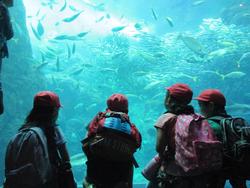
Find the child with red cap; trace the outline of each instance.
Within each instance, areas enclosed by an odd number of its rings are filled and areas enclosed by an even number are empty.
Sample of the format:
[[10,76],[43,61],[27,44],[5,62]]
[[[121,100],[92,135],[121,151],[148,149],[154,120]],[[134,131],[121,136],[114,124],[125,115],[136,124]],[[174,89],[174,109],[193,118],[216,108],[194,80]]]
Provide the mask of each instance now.
[[83,149],[87,157],[87,175],[85,178],[83,187],[87,187],[92,184],[94,187],[107,188],[121,187],[126,188],[132,188],[133,174],[133,165],[136,165],[133,155],[136,150],[141,146],[141,135],[133,123],[131,123],[128,114],[128,99],[122,94],[113,94],[108,98],[106,111],[98,113],[90,123],[88,126],[87,138],[82,141],[83,145]]
[[[182,83],[178,83],[166,88],[166,95],[164,103],[166,110],[167,110],[164,114],[160,116],[155,125],[157,131],[156,148],[159,158],[155,158],[161,162],[160,167],[158,171],[155,175],[155,179],[151,180],[152,182],[147,187],[153,188],[157,187],[164,188],[197,188],[206,187],[207,183],[207,178],[203,175],[197,175],[186,172],[176,163],[175,156],[175,126],[177,119],[178,115],[190,115],[194,114],[194,108],[189,104],[192,99],[193,93],[189,86]],[[143,173],[147,175],[147,169]]]
[[[220,121],[221,119],[230,117],[232,116],[228,115],[225,109],[226,103],[226,99],[222,92],[221,91],[217,89],[207,89],[203,91],[202,91],[199,96],[195,98],[198,102],[201,114],[205,117],[211,126],[218,139],[222,142],[223,142],[223,132],[221,124],[220,126]],[[234,170],[230,169],[227,165],[231,165],[225,161],[227,161],[228,160],[224,159],[223,169],[219,172],[214,172],[214,175],[212,176],[210,181],[211,185],[210,187],[212,188],[216,187],[217,188],[223,188],[225,185],[226,179],[229,179],[229,181],[233,188],[246,188],[246,180],[238,178],[237,179],[237,174],[233,175]]]
[[7,148],[5,162],[6,162],[5,171],[6,179],[5,186],[13,188],[48,188],[61,187],[62,184],[68,187],[76,188],[76,184],[74,180],[72,170],[71,172],[70,158],[66,146],[66,142],[62,133],[56,124],[56,123],[61,105],[59,98],[56,94],[50,91],[42,91],[35,95],[32,109],[26,118],[25,122],[19,130],[18,134],[15,135],[10,142]]

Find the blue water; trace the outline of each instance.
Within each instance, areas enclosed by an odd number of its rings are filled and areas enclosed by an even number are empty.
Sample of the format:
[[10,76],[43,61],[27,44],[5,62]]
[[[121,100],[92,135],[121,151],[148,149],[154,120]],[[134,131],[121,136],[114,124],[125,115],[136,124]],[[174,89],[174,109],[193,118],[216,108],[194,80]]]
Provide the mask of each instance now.
[[[10,48],[10,58],[4,61],[4,66],[2,76],[5,98],[6,112],[0,118],[1,163],[0,184],[3,178],[5,148],[8,141],[21,124],[32,106],[32,95],[41,90],[52,90],[59,95],[63,106],[58,121],[66,137],[71,156],[82,153],[80,141],[86,134],[86,125],[98,111],[106,110],[106,100],[111,94],[119,92],[127,95],[129,102],[129,114],[132,122],[136,124],[143,136],[142,149],[135,154],[141,168],[135,169],[134,182],[138,184],[147,182],[140,173],[144,166],[155,155],[155,130],[153,126],[158,117],[164,112],[163,102],[165,94],[165,87],[178,82],[188,83],[196,96],[205,88],[218,88],[224,93],[227,99],[227,109],[230,114],[243,117],[250,121],[250,79],[249,75],[250,59],[250,31],[247,13],[250,9],[250,1],[224,0],[219,1],[213,0],[160,0],[138,1],[126,0],[32,0],[23,0],[26,9],[21,11],[18,3],[10,9],[16,36],[9,42]],[[77,181],[81,183],[86,169],[85,164],[73,166]],[[22,29],[23,26],[27,27],[27,36]],[[196,100],[192,102],[198,112]],[[31,54],[22,53],[24,49]],[[26,40],[28,36],[30,41]]]

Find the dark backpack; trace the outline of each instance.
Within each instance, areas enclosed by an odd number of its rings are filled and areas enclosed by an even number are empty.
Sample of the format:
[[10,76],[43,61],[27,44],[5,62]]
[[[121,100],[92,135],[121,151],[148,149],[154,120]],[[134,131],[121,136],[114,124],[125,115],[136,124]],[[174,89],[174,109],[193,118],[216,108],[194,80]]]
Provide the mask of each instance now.
[[220,124],[222,128],[223,148],[224,157],[225,165],[224,163],[225,169],[231,169],[230,171],[234,174],[244,179],[250,179],[250,127],[248,123],[242,118],[236,117],[238,118],[227,117],[229,118],[218,117],[214,117],[212,118],[208,118]]
[[[136,141],[132,136],[132,132],[135,130],[135,126],[128,121],[122,118],[120,114],[114,113],[108,113],[103,116],[100,116],[97,121],[94,121],[95,126],[99,127],[97,132],[82,141],[83,146],[83,150],[86,155],[92,157],[92,156],[116,162],[120,162],[133,161],[134,160],[133,155],[135,151],[136,151],[138,147]],[[89,131],[93,131],[90,128]]]
[[11,140],[8,145],[6,153],[5,163],[6,167],[5,172],[6,179],[5,186],[14,187],[41,187],[47,183],[51,179],[52,171],[49,159],[47,144],[47,140],[42,129],[38,127],[33,127],[31,128],[26,128],[19,131]]

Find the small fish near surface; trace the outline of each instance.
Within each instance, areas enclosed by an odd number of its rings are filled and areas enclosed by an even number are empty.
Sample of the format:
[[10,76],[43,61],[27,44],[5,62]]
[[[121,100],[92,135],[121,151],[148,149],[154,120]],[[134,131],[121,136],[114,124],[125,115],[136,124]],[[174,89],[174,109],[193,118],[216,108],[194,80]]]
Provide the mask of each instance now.
[[75,40],[79,40],[83,37],[87,35],[89,32],[83,32],[81,33],[80,33],[76,35],[59,35],[53,38],[55,40],[70,40],[74,41]]
[[157,16],[153,8],[151,8],[151,10],[153,17],[155,20],[156,22],[158,20]]
[[86,36],[89,32],[90,31],[86,32],[82,32],[77,35],[78,37],[82,37]]
[[96,20],[96,23],[98,23],[104,20],[105,16],[104,16],[100,17],[100,18]]
[[113,32],[117,32],[121,31],[127,27],[125,26],[116,26],[118,27],[114,27],[110,30]]
[[168,17],[165,18],[168,23],[170,27],[174,27],[173,21],[172,18]]
[[40,36],[34,28],[32,24],[30,24],[31,28],[32,31],[35,37],[39,40],[41,40],[41,37]]
[[61,21],[66,22],[71,22],[75,20],[77,18],[78,18],[81,13],[84,12],[83,10],[70,17],[65,18]]
[[205,3],[205,0],[196,0],[198,1],[194,1],[192,4],[192,6],[197,6],[201,5]]
[[67,2],[68,1],[64,0],[64,5],[60,8],[59,12],[61,12],[65,10],[67,6]]
[[42,36],[44,33],[44,28],[40,20],[38,22],[37,28],[37,32],[39,36]]
[[79,40],[79,38],[77,36],[73,35],[59,35],[53,38],[55,40]]

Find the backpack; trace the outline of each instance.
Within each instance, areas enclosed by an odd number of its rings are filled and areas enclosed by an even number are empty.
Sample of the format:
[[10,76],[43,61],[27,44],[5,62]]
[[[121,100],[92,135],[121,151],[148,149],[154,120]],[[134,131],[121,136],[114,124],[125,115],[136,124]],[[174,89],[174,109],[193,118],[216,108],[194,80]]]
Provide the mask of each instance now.
[[19,131],[11,140],[8,145],[6,153],[5,164],[6,167],[5,172],[6,179],[5,186],[8,187],[38,187],[46,184],[51,177],[52,171],[48,154],[47,141],[42,129],[38,127],[34,127],[30,128],[26,128]]
[[[106,113],[99,115],[97,121],[93,121],[89,129],[89,135],[86,139],[82,140],[83,148],[84,153],[89,157],[96,157],[116,162],[126,162],[128,161],[135,162],[133,155],[136,150],[137,150],[138,146],[136,140],[132,135],[135,131],[140,135],[136,128],[128,119],[124,119],[119,113]],[[90,133],[91,131],[95,132],[94,131],[93,127],[98,127],[95,133]]]
[[222,129],[223,143],[224,147],[223,149],[225,164],[224,163],[225,168],[229,168],[236,175],[244,179],[250,179],[250,127],[244,119],[239,117],[234,118],[230,117],[226,118],[217,116],[216,117],[208,118],[212,120],[213,120],[221,125]]
[[207,121],[201,116],[197,114],[190,115],[178,115],[177,120],[175,126],[175,143],[176,147],[175,156],[175,160],[178,165],[182,167],[185,172],[199,174],[219,169],[222,165],[222,142],[218,141],[212,129]]

